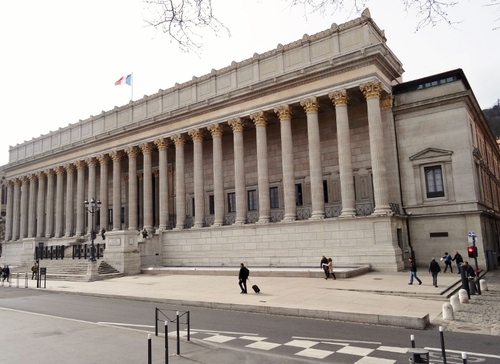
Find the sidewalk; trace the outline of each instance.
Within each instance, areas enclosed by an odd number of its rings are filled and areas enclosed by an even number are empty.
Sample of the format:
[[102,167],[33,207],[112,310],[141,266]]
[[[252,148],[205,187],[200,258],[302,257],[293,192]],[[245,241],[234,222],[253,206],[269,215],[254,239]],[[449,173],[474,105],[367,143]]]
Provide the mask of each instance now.
[[[296,277],[297,272],[284,268],[275,276],[262,276],[268,269],[252,268],[248,294],[240,294],[237,277],[238,268],[155,268],[142,274],[92,282],[46,281],[46,290],[98,296],[122,298],[172,304],[269,314],[314,318],[421,329],[430,325],[443,326],[452,331],[464,331],[500,335],[500,323],[493,318],[500,317],[500,270],[488,272],[482,277],[488,284],[490,290],[480,295],[472,295],[470,304],[464,305],[462,312],[455,312],[455,321],[442,320],[442,305],[450,301],[449,295],[459,287],[460,276],[455,273],[440,273],[438,279],[438,289],[432,285],[430,275],[423,271],[419,276],[424,284],[408,285],[409,272],[386,273],[372,272],[348,278],[329,279]],[[262,291],[257,295],[250,289],[251,284],[257,284]],[[29,280],[29,286],[33,287],[35,282]]]
[[[47,281],[47,290],[111,297],[119,297],[135,300],[146,300],[155,302],[261,313],[316,318],[423,329],[430,324],[441,324],[442,305],[450,300],[443,293],[459,282],[459,275],[441,273],[438,279],[439,288],[432,286],[430,275],[420,275],[423,284],[408,285],[409,272],[387,273],[373,272],[345,279],[340,278],[336,280],[319,278],[279,277],[266,277],[258,276],[250,279],[249,294],[241,294],[237,282],[237,270],[233,276],[206,274],[202,268],[193,273],[182,275],[177,271],[174,275],[163,272],[136,275],[95,282]],[[258,284],[262,292],[256,295],[250,288],[251,284]]]

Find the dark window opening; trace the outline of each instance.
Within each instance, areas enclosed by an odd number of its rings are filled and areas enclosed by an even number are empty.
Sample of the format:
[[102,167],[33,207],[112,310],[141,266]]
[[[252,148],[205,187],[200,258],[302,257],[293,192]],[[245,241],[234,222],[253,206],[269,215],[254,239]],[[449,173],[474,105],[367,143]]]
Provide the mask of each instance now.
[[424,169],[426,184],[427,198],[444,197],[444,188],[442,174],[441,166],[433,166],[431,167],[425,167]]
[[270,207],[273,208],[279,208],[279,200],[278,191],[278,187],[271,187],[270,190]]

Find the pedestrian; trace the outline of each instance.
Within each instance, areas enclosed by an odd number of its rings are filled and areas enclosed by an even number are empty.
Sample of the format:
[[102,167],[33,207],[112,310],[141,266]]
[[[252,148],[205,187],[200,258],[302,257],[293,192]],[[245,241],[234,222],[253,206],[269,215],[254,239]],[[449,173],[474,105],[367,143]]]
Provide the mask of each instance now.
[[35,261],[34,265],[31,267],[32,273],[31,281],[32,280],[35,278],[39,279],[38,278],[38,272],[39,266],[37,261]]
[[333,272],[333,265],[332,258],[328,258],[327,262],[329,262],[324,266],[325,268],[325,272],[326,278],[324,279],[328,279],[331,274],[333,278],[335,281],[336,279],[336,277],[334,273]]
[[247,284],[246,282],[249,276],[249,270],[244,266],[244,262],[240,264],[239,279],[239,285],[241,289],[241,294],[247,294]]
[[106,231],[105,228],[102,228],[100,233],[103,241],[104,239],[105,241],[105,235]]
[[463,265],[463,269],[464,267],[466,271],[467,278],[474,278],[476,275],[475,271],[473,267],[469,265],[468,261],[465,261]]
[[438,263],[435,259],[433,257],[429,265],[429,273],[432,274],[433,281],[433,285],[437,288],[437,278],[438,274],[441,270],[441,269]]
[[444,273],[446,273],[449,266],[450,269],[450,272],[453,273],[452,268],[452,259],[451,255],[448,254],[448,252],[445,252],[443,258],[442,256],[441,260],[444,260],[445,266]]
[[457,262],[456,263],[458,274],[460,274],[460,266],[462,262],[463,264],[463,259],[461,255],[460,255],[458,251],[457,250],[452,260],[453,261]]
[[408,284],[411,285],[413,284],[413,280],[416,279],[419,283],[420,286],[422,283],[422,282],[417,276],[417,267],[415,262],[410,256],[409,260],[410,264],[410,280]]
[[8,265],[5,265],[5,266],[2,271],[3,279],[3,281],[7,280],[9,283],[10,270]]
[[148,237],[148,233],[146,229],[144,227],[141,232],[142,234],[143,239],[146,239]]

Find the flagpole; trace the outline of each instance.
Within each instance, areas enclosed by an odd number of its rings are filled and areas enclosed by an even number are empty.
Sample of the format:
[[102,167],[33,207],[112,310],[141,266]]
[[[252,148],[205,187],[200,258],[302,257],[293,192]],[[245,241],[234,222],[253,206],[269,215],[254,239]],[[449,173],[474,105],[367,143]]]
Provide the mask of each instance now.
[[133,71],[131,74],[131,101],[133,101],[133,86],[134,82]]

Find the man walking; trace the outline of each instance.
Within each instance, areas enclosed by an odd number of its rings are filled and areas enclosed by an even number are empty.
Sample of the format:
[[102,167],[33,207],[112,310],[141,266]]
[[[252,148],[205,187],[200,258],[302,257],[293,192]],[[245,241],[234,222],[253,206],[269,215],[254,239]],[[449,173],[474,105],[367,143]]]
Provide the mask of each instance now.
[[438,274],[441,270],[440,266],[439,265],[436,261],[433,257],[429,265],[429,273],[432,274],[433,281],[433,285],[437,288],[437,278]]
[[249,275],[249,270],[245,267],[243,263],[240,264],[239,279],[239,285],[241,289],[241,294],[247,294],[247,287],[246,280],[248,279]]
[[452,268],[452,259],[451,255],[448,254],[448,252],[445,252],[443,258],[442,256],[441,260],[444,260],[445,266],[444,272],[446,273],[446,272],[449,266],[450,269],[450,272],[453,273]]
[[410,282],[407,284],[412,285],[413,283],[414,278],[419,282],[419,286],[420,284],[421,286],[422,282],[417,276],[417,269],[415,261],[411,258],[409,258],[410,266]]

